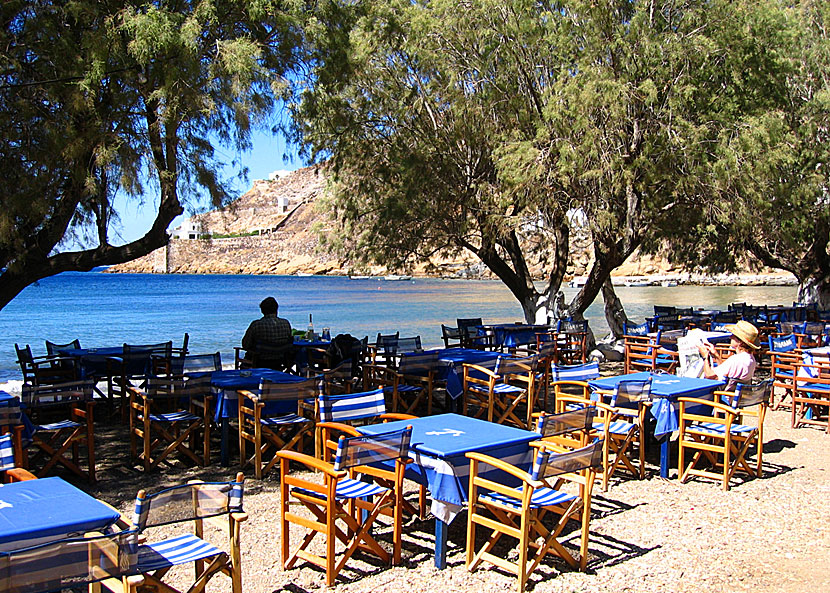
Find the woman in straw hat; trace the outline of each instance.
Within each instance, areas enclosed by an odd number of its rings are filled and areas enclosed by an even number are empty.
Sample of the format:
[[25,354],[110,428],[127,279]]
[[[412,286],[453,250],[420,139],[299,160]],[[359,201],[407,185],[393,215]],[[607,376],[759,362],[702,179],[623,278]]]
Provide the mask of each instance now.
[[[740,320],[735,325],[726,325],[726,330],[732,334],[730,345],[736,352],[723,361],[712,344],[706,343],[699,346],[700,353],[704,360],[703,377],[711,379],[731,380],[726,388],[734,388],[734,382],[750,382],[757,366],[754,354],[760,347],[758,343],[758,329],[748,321]],[[718,366],[713,366],[714,362]]]

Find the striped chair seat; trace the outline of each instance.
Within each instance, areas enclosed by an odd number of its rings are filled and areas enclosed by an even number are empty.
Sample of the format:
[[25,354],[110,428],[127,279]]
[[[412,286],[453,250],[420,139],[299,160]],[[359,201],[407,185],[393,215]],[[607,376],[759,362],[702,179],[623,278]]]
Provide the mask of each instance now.
[[[340,500],[369,497],[386,493],[388,489],[373,483],[364,482],[349,478],[345,478],[338,481],[336,488],[336,499]],[[325,501],[326,495],[308,489],[300,488],[293,488],[292,492],[299,493],[316,498]]]
[[82,424],[69,420],[62,421],[41,425],[36,426],[36,430],[51,431],[66,429],[75,428],[82,426]]
[[138,551],[138,568],[140,572],[145,572],[158,570],[216,556],[223,553],[220,549],[192,534],[184,534],[158,542],[139,546]]
[[[704,422],[695,422],[690,424],[687,430],[689,432],[722,435],[725,433],[726,428],[725,424]],[[752,432],[757,427],[737,424],[733,424],[731,427],[731,434],[738,434]]]
[[[575,495],[549,488],[538,488],[533,491],[530,504],[532,508],[539,508],[552,506],[567,503],[577,498]],[[521,504],[518,499],[512,498],[496,492],[489,492],[481,495],[481,500],[508,507],[516,510],[521,509]],[[521,488],[517,488],[516,491],[521,498]]]
[[177,411],[177,412],[158,414],[150,414],[150,420],[154,422],[165,422],[194,421],[200,420],[199,417],[187,411]]
[[[502,383],[495,384],[493,389],[494,393],[506,394],[507,393],[520,393],[526,391],[524,388]],[[488,387],[477,384],[471,384],[467,386],[469,390],[484,393],[489,393]]]
[[295,424],[309,422],[309,419],[294,413],[290,413],[285,415],[272,417],[261,418],[260,423],[265,426],[279,426],[289,424]]
[[791,370],[785,370],[777,369],[775,372],[776,376],[781,377],[793,377],[795,373]]
[[[612,434],[623,435],[628,434],[631,429],[635,426],[635,424],[621,420],[614,420],[609,425],[609,432]],[[595,431],[602,432],[605,426],[603,422],[594,422],[591,428]]]

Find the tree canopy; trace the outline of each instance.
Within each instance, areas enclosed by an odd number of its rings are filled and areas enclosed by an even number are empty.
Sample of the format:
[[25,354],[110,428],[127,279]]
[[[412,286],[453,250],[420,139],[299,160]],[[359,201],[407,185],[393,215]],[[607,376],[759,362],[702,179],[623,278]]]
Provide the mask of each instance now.
[[[0,113],[0,172],[5,182],[0,195],[0,308],[33,281],[60,272],[122,262],[146,254],[167,243],[167,227],[187,203],[207,194],[216,205],[228,199],[230,193],[215,146],[222,144],[238,149],[249,147],[251,127],[267,123],[286,87],[284,76],[298,63],[302,34],[294,14],[300,5],[272,0],[165,0],[122,2],[29,0],[11,0],[0,4]],[[114,246],[119,214],[113,203],[118,194],[140,201],[156,194],[159,203],[156,218],[144,236],[125,245]],[[57,252],[56,248],[78,237],[89,239],[93,246],[82,250]]]
[[[776,2],[737,2],[717,0],[591,2],[583,0],[483,2],[384,0],[349,4],[348,35],[312,37],[317,53],[315,74],[296,108],[296,125],[313,158],[329,158],[335,178],[331,210],[342,226],[336,247],[351,255],[393,265],[464,249],[476,255],[517,297],[529,322],[548,318],[568,262],[568,241],[573,219],[585,220],[593,239],[595,260],[587,282],[570,304],[569,314],[581,316],[610,275],[639,245],[654,246],[683,227],[695,224],[722,158],[717,143],[740,123],[769,112],[768,91],[781,89],[787,59],[780,54],[791,28],[778,31],[786,7]],[[537,289],[528,270],[528,258],[544,248],[547,266],[545,287]]]

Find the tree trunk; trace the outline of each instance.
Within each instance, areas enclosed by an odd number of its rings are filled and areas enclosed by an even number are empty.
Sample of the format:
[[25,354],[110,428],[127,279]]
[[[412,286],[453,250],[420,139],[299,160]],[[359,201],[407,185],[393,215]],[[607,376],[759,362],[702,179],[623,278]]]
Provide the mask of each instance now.
[[824,310],[830,309],[830,279],[827,275],[822,274],[802,278],[798,288],[798,302],[810,304],[815,303],[819,309]]
[[602,289],[602,293],[605,305],[605,316],[609,327],[615,339],[622,338],[624,331],[624,324],[629,322],[622,303],[616,294],[609,276],[603,284]]

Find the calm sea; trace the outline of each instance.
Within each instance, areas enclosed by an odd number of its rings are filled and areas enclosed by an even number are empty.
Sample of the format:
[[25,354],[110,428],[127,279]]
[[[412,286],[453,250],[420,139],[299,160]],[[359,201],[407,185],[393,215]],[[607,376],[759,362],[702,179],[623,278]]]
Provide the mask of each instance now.
[[[45,353],[44,339],[62,343],[78,338],[84,347],[116,346],[125,343],[152,343],[172,340],[179,344],[185,332],[189,332],[191,352],[221,352],[225,363],[233,360],[233,346],[238,345],[249,322],[259,316],[258,302],[270,294],[280,302],[280,315],[289,319],[294,327],[306,329],[311,314],[316,331],[328,326],[332,334],[349,333],[358,337],[400,331],[402,336],[420,335],[425,347],[441,345],[440,323],[453,324],[458,317],[480,317],[487,322],[509,322],[522,320],[521,308],[506,288],[498,281],[419,279],[412,281],[355,280],[339,277],[111,274],[94,272],[60,274],[28,287],[0,312],[0,335],[4,336],[5,346],[0,349],[0,382],[21,378],[14,351],[14,343],[30,344],[36,355]],[[654,304],[724,309],[730,302],[748,302],[754,304],[790,304],[796,296],[795,287],[622,287],[616,288],[630,318],[639,321],[651,313]],[[587,311],[587,318],[599,339],[607,333],[601,296]],[[565,289],[568,301],[577,289]]]

